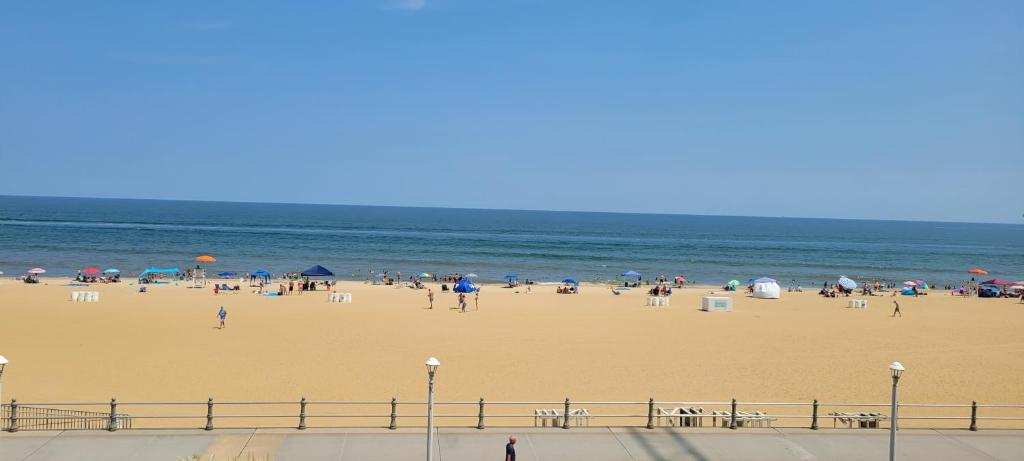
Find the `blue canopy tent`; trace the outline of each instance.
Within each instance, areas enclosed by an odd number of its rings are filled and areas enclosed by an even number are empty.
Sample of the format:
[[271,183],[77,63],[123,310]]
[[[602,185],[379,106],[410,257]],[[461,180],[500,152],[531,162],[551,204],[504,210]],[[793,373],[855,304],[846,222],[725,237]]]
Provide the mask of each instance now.
[[150,274],[169,274],[173,275],[179,273],[180,271],[178,267],[170,268],[161,268],[152,267],[145,269],[141,274],[140,272],[140,277]]
[[315,265],[300,273],[305,277],[330,277],[335,276],[333,272],[319,265]]
[[256,282],[256,281],[261,279],[265,283],[269,283],[271,275],[267,270],[263,269],[258,269],[250,274],[250,283]]
[[509,274],[504,277],[505,279],[510,281],[514,281],[518,279],[518,275],[514,274]]
[[466,279],[462,279],[455,284],[453,288],[453,292],[460,293],[470,293],[474,292],[478,290],[478,288],[474,286],[470,280]]

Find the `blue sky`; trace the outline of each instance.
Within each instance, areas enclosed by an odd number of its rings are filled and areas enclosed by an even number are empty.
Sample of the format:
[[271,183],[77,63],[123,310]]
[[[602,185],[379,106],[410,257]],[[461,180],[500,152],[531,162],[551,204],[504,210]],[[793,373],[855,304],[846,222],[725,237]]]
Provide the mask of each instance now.
[[852,1],[848,2],[367,0],[344,2],[0,2],[0,194],[45,195],[788,216],[1022,222],[1024,134],[1024,1]]

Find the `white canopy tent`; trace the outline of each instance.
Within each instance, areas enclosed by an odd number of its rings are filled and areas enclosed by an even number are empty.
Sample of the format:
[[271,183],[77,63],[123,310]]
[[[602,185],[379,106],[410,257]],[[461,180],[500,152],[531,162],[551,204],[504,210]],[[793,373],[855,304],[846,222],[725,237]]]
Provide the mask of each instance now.
[[753,298],[770,299],[779,299],[781,294],[781,289],[776,280],[765,277],[764,278],[760,278],[754,281],[753,292]]

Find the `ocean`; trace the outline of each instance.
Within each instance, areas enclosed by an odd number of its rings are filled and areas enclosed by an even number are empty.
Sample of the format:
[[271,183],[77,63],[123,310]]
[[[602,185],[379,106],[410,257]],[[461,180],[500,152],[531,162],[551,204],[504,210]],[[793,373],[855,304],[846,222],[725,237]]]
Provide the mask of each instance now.
[[211,254],[219,260],[209,267],[214,271],[250,272],[262,267],[274,273],[300,271],[317,263],[331,269],[339,279],[365,280],[369,270],[414,273],[476,273],[482,281],[501,281],[507,273],[538,281],[557,281],[569,277],[582,281],[611,281],[624,271],[635,270],[647,277],[682,275],[695,283],[710,284],[768,276],[786,286],[792,281],[808,287],[846,275],[857,280],[883,279],[896,282],[921,278],[933,284],[956,283],[970,278],[966,271],[974,266],[986,269],[996,278],[1024,280],[1024,225],[784,218],[358,206],[0,196],[0,270],[7,276],[21,275],[31,267],[44,267],[50,276],[73,276],[81,267],[118,268],[130,276],[150,266],[187,268],[198,254]]

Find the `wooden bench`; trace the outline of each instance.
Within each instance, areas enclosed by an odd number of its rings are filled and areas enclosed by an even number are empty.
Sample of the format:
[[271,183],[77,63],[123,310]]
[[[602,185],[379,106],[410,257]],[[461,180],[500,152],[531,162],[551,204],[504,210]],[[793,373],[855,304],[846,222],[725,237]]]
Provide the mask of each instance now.
[[858,428],[878,428],[881,421],[889,420],[888,416],[880,413],[853,413],[833,412],[828,415],[833,416],[834,428],[840,423],[846,424],[848,428],[854,428],[854,424]]
[[[772,427],[771,423],[777,419],[763,412],[758,411],[754,412],[749,412],[737,411],[735,420],[737,427]],[[716,419],[721,418],[722,427],[728,427],[732,418],[732,414],[728,411],[714,411],[711,415],[713,419],[713,425],[717,425]]]
[[[564,410],[556,409],[536,409],[534,415],[534,426],[538,428],[538,421],[541,427],[545,427],[549,421],[552,427],[558,427],[562,426],[562,421]],[[570,409],[569,418],[570,423],[576,426],[589,426],[591,416],[587,408],[577,408],[575,409]]]
[[657,425],[663,426],[663,418],[667,419],[669,426],[688,427],[698,427],[703,426],[704,409],[699,407],[686,407],[664,408],[657,408]]

